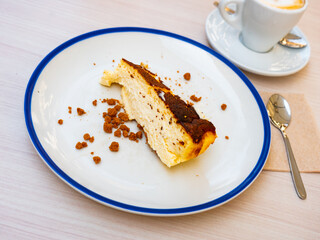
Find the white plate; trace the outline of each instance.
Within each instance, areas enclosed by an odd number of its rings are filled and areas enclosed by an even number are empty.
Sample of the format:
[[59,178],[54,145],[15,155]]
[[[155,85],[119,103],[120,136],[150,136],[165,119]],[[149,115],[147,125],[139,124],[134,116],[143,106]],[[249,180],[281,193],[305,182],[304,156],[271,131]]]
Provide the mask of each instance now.
[[[310,43],[305,48],[299,49],[293,49],[276,44],[268,53],[259,53],[251,50],[244,46],[240,40],[240,31],[236,30],[223,20],[217,8],[208,15],[206,22],[206,31],[207,37],[212,47],[240,68],[253,73],[268,76],[286,76],[297,72],[304,68],[308,62],[310,57]],[[303,38],[307,41],[306,37],[298,27],[294,27],[291,32]]]
[[[259,174],[266,160],[270,144],[270,126],[265,107],[259,95],[248,79],[230,62],[206,46],[181,36],[159,30],[139,28],[115,28],[95,31],[82,35],[70,40],[58,47],[46,56],[33,73],[26,90],[25,101],[25,115],[27,128],[32,142],[45,163],[64,181],[83,194],[101,203],[120,209],[136,213],[162,216],[189,214],[209,209],[225,203],[236,196],[249,186]],[[91,102],[95,99],[115,97],[120,99],[120,89],[117,85],[107,88],[100,85],[99,80],[104,69],[112,69],[122,57],[135,63],[146,62],[152,71],[158,73],[167,85],[172,87],[173,91],[186,100],[193,94],[203,97],[201,101],[195,104],[196,110],[203,113],[216,127],[219,138],[204,154],[197,158],[169,169],[164,165],[145,143],[144,139],[138,143],[123,139],[119,139],[103,131],[103,119],[100,114],[107,109],[107,104],[98,102],[98,106],[94,107]],[[76,150],[75,145],[87,131],[94,136],[96,141],[83,150]],[[120,142],[120,150],[116,153],[110,152],[108,147],[113,140]],[[103,160],[97,166],[92,160],[91,150]],[[76,114],[76,107],[84,108],[88,113],[80,117]],[[191,79],[188,83],[182,77],[185,72],[191,73]],[[227,103],[227,111],[222,111],[220,107],[222,103]],[[72,106],[73,114],[68,114],[68,106]],[[64,120],[63,125],[56,124],[59,118]],[[137,130],[133,123],[130,128]],[[225,140],[227,134],[231,139]],[[173,79],[165,80],[165,76]]]

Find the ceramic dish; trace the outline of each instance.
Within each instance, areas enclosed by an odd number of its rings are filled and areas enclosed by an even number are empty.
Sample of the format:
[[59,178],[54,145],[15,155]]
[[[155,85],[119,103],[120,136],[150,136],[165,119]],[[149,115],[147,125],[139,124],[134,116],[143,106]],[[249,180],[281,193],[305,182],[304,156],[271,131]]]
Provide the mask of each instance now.
[[[53,172],[68,184],[81,193],[103,204],[133,213],[164,216],[190,214],[216,207],[232,199],[248,187],[256,178],[264,166],[270,146],[270,124],[265,107],[257,91],[243,73],[225,58],[207,47],[190,39],[171,33],[158,30],[141,28],[112,28],[87,33],[67,41],[55,49],[44,58],[33,73],[27,86],[24,105],[26,125],[32,142],[40,156]],[[101,103],[99,99],[108,98],[120,98],[120,86],[114,86],[107,88],[100,85],[99,80],[104,69],[113,69],[122,57],[136,63],[144,62],[149,65],[151,71],[156,72],[173,91],[187,101],[191,95],[201,96],[202,100],[194,105],[197,111],[213,122],[217,129],[218,139],[206,152],[199,157],[172,168],[167,168],[150,149],[143,138],[138,144],[123,138],[119,139],[103,131],[103,119],[101,115],[108,107],[106,103]],[[76,150],[74,145],[79,141],[83,141],[83,133],[89,133],[96,138],[86,149]],[[118,141],[121,149],[117,153],[109,151],[108,147],[112,141]],[[97,165],[93,162],[91,152],[101,157],[101,163]],[[79,117],[76,111],[77,106],[82,108],[88,113]],[[191,75],[191,81],[184,80],[182,75],[188,71]],[[227,104],[227,109],[223,112],[220,107],[222,103]],[[131,130],[137,131],[136,124],[130,123]],[[94,107],[91,102],[98,98],[98,105]],[[73,108],[72,114],[68,114],[68,105]],[[64,120],[63,126],[56,123],[60,119]],[[224,136],[229,136],[229,141]]]
[[[303,48],[299,49],[293,49],[279,45],[280,44],[275,45],[269,52],[261,53],[256,52],[249,49],[243,45],[240,39],[240,31],[232,27],[222,19],[222,18],[217,8],[208,15],[206,22],[206,31],[207,37],[212,47],[240,68],[253,73],[266,76],[284,76],[296,73],[306,66],[310,57],[310,44]],[[306,37],[298,27],[294,27],[291,32],[303,38],[307,41]]]

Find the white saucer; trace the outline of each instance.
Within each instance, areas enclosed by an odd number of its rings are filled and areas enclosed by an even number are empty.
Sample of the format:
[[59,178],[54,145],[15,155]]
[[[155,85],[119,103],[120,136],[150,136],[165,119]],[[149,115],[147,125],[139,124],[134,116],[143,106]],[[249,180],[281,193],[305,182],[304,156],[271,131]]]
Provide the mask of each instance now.
[[[277,44],[273,49],[266,53],[258,53],[249,49],[242,44],[239,38],[240,32],[232,27],[222,19],[222,18],[217,8],[208,15],[206,22],[206,31],[207,37],[212,47],[227,58],[237,66],[247,71],[257,74],[268,76],[283,76],[295,73],[302,69],[308,63],[310,56],[310,43],[305,48],[299,49],[291,49]],[[298,27],[294,27],[292,32],[302,37],[307,40],[303,33]]]

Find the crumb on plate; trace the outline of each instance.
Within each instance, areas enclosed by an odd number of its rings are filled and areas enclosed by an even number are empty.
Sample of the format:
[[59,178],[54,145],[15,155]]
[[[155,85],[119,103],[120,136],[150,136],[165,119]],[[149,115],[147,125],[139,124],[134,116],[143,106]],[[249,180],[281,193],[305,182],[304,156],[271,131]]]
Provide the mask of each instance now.
[[107,114],[111,117],[115,117],[116,116],[118,111],[114,108],[108,108],[108,113]]
[[82,115],[85,114],[87,113],[81,108],[77,108],[77,112],[80,117]]
[[80,143],[82,142],[78,142],[75,147],[75,148],[79,150],[88,146],[86,142],[84,142]]
[[224,111],[227,107],[227,105],[226,104],[222,104],[221,107],[222,110]]
[[94,155],[93,160],[95,163],[95,164],[99,164],[101,162],[101,158],[99,156],[95,156]]
[[125,130],[123,130],[123,135],[126,139],[129,135],[129,131]]
[[129,117],[127,113],[121,112],[118,114],[118,116],[121,120],[125,122],[129,121]]
[[190,96],[190,99],[195,102],[199,102],[202,98],[203,97],[196,97],[195,95],[191,95],[193,96]]
[[86,133],[83,135],[84,140],[89,140],[90,138],[90,134]]
[[191,74],[189,73],[185,73],[183,76],[185,80],[189,81],[191,78]]
[[105,122],[103,126],[104,131],[107,133],[112,133],[112,131],[113,125],[109,123],[107,123]]
[[135,135],[136,135],[136,138],[141,139],[142,139],[143,133],[142,135],[142,131],[138,131]]
[[107,123],[111,123],[112,119],[110,116],[107,115],[104,117],[104,121]]
[[114,132],[114,136],[117,137],[121,137],[121,131],[122,130],[118,129]]
[[119,143],[117,142],[112,142],[110,146],[109,147],[110,151],[114,152],[118,152],[119,150]]

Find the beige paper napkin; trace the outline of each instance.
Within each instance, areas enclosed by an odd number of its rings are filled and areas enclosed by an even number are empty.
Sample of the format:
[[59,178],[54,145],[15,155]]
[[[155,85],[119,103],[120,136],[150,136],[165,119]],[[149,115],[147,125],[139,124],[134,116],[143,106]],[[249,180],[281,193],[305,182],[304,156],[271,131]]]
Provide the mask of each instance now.
[[[308,104],[303,94],[286,93],[281,95],[286,98],[290,106],[292,115],[291,123],[290,124],[286,131],[288,135],[295,158],[300,171],[301,172],[320,172],[320,134],[311,108]],[[271,146],[268,158],[263,170],[280,171],[289,171],[289,167],[284,144],[280,131],[276,129],[272,124],[271,127]],[[265,104],[266,104],[272,93],[259,91],[260,94]]]

